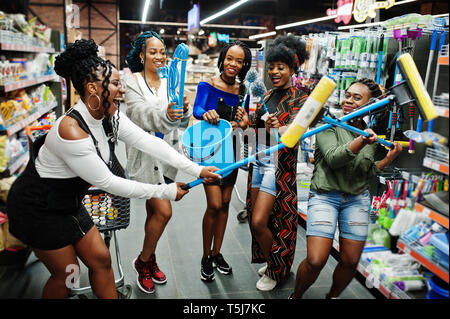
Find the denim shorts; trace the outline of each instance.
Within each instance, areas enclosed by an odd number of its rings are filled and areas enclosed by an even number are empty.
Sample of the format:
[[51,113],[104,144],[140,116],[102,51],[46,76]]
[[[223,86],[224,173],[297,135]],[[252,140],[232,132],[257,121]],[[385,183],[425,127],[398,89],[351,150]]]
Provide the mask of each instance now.
[[[257,188],[261,191],[263,191],[276,197],[276,175],[275,177],[276,168],[274,156],[273,154],[256,161],[253,166],[252,177],[252,188]],[[258,151],[261,151],[265,146],[258,145]]]
[[367,237],[368,233],[369,216],[371,200],[369,190],[357,195],[351,195],[335,191],[320,193],[310,189],[307,214],[307,227],[306,236],[313,236],[324,237],[334,239],[337,223],[339,226],[339,236],[350,240],[365,241]]

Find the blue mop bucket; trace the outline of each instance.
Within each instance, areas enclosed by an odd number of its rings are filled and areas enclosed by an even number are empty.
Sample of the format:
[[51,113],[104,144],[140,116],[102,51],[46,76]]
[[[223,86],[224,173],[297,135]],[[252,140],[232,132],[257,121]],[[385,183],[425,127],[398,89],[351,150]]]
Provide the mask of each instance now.
[[[183,152],[186,157],[200,165],[207,166],[215,166],[220,169],[224,168],[234,163],[234,154],[232,128],[231,124],[227,120],[220,119],[219,124],[215,125],[211,124],[204,120],[203,120],[192,125],[186,129],[181,138]],[[224,177],[230,174],[232,172],[229,172],[221,176]]]

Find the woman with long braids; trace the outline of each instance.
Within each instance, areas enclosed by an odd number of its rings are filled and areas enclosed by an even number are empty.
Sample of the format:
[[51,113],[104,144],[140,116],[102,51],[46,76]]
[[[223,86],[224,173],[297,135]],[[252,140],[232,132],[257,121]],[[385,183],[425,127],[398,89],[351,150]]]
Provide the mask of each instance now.
[[[127,88],[125,96],[127,106],[126,114],[135,124],[151,134],[163,139],[176,150],[180,151],[180,130],[186,128],[192,115],[192,110],[185,98],[183,111],[171,108],[176,103],[169,103],[168,96],[168,86],[167,79],[160,79],[157,72],[159,68],[165,66],[167,58],[164,42],[158,34],[152,31],[148,31],[138,35],[133,44],[133,48],[127,56],[127,63],[133,74],[125,79]],[[158,267],[155,253],[158,241],[172,215],[172,207],[169,199],[149,198],[145,204],[147,217],[144,226],[145,235],[141,251],[132,263],[137,275],[137,285],[145,293],[154,293],[154,283],[163,284],[167,282],[167,277]],[[172,183],[177,174],[177,167],[167,165],[144,152],[132,146],[127,146],[127,171],[131,179],[141,182],[155,184]]]
[[[350,124],[373,135],[367,138],[338,127],[333,127],[316,135],[316,143],[314,156],[315,162],[308,205],[307,224],[307,256],[300,264],[297,270],[295,291],[290,298],[300,299],[308,288],[314,283],[327,261],[331,251],[337,225],[339,229],[339,261],[334,271],[332,285],[325,298],[337,298],[353,278],[368,234],[369,216],[371,200],[369,189],[369,178],[376,176],[400,154],[402,148],[399,143],[394,142],[394,148],[388,151],[385,157],[379,161],[374,161],[374,156],[377,145],[377,136],[373,130],[368,128],[363,119],[356,119]],[[360,79],[355,81],[347,88],[342,104],[343,114],[348,114],[363,106],[372,98],[378,97],[383,94],[378,84],[371,79]]]
[[[198,84],[193,113],[196,118],[212,124],[218,124],[219,120],[223,119],[230,122],[234,130],[238,128],[246,129],[248,119],[248,99],[244,108],[241,107],[246,90],[243,82],[251,64],[251,51],[245,43],[237,41],[226,45],[221,49],[218,60],[218,67],[220,75]],[[201,280],[208,282],[214,280],[214,265],[218,271],[227,275],[232,273],[232,269],[226,261],[220,251],[222,245],[228,218],[228,214],[232,191],[238,175],[238,169],[236,169],[214,184],[204,184],[204,188],[207,199],[207,208],[204,215],[202,227],[203,239],[203,254],[201,262]],[[235,155],[240,154],[235,146]]]
[[[252,263],[267,263],[257,271],[261,277],[256,284],[257,289],[263,291],[270,291],[285,279],[290,272],[295,253],[297,230],[297,185],[296,174],[298,145],[292,148],[284,148],[276,154],[262,159],[251,165],[249,171],[247,201],[249,223],[252,236]],[[306,45],[298,36],[280,36],[268,47],[265,58],[268,64],[268,75],[273,84],[273,89],[269,90],[263,97],[269,114],[264,121],[265,109],[261,104],[249,120],[251,127],[258,131],[257,138],[257,149],[261,151],[277,143],[273,134],[274,129],[281,136],[286,130],[308,97],[307,93],[291,86],[292,77],[307,58]]]
[[30,247],[50,272],[50,277],[43,290],[43,298],[66,298],[70,290],[66,282],[71,272],[66,271],[69,265],[79,266],[77,257],[87,266],[92,289],[97,298],[117,298],[117,295],[109,250],[81,201],[91,185],[115,195],[138,198],[161,198],[173,200],[180,200],[187,192],[181,189],[182,183],[154,185],[131,181],[112,174],[108,164],[117,160],[111,146],[119,140],[151,154],[155,157],[172,165],[176,163],[179,168],[194,176],[205,176],[211,182],[220,176],[212,172],[218,169],[211,167],[202,167],[188,160],[177,152],[164,141],[145,132],[128,119],[128,117],[119,111],[119,100],[124,93],[118,71],[111,63],[100,58],[97,53],[99,47],[91,40],[77,40],[55,59],[55,72],[73,83],[81,98],[77,104],[57,120],[49,132],[35,141],[30,150],[30,160],[25,170],[12,185],[7,198],[7,210],[11,233]]

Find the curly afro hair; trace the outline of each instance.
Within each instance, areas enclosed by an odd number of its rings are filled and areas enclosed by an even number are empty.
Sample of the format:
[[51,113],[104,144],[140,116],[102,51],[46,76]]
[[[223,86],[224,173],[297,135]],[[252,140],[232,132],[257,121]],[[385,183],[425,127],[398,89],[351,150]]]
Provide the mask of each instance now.
[[244,61],[243,66],[241,70],[238,75],[239,81],[243,82],[251,66],[251,61],[252,57],[251,52],[248,46],[248,45],[243,42],[239,41],[235,41],[227,44],[221,49],[218,59],[217,65],[221,74],[224,70],[224,61],[227,53],[230,48],[234,46],[238,46],[242,48],[244,52]]
[[161,41],[165,45],[163,39],[159,35],[159,34],[153,31],[147,31],[140,34],[135,40],[132,45],[132,49],[127,56],[126,59],[128,66],[133,73],[143,71],[144,66],[141,62],[140,54],[142,51],[142,47],[146,45],[146,40],[149,38],[155,37]]
[[273,62],[280,61],[286,64],[296,72],[304,62],[304,61],[308,59],[309,55],[306,50],[306,44],[300,37],[292,35],[278,36],[269,46],[267,50],[266,57],[266,61],[269,63]]

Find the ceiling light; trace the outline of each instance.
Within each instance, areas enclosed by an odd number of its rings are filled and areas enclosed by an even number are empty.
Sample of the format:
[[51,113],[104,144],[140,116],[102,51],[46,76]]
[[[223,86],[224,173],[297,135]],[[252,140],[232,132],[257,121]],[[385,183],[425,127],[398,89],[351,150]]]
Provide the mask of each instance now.
[[159,30],[161,31],[158,33],[163,34],[165,33],[165,29],[163,28]]
[[144,5],[142,17],[142,22],[145,22],[146,20],[149,7],[150,3],[150,0],[146,0]]
[[272,31],[272,32],[263,33],[250,36],[249,35],[249,39],[255,39],[267,37],[271,36],[276,35],[277,32],[276,31]]
[[241,0],[220,11],[214,14],[207,18],[200,21],[200,25],[204,24],[216,18],[225,14],[239,6],[249,1],[250,0]]
[[333,15],[331,16],[326,16],[318,18],[306,20],[288,24],[277,26],[274,28],[277,30],[279,30],[297,26],[317,22],[335,19],[338,15]]

